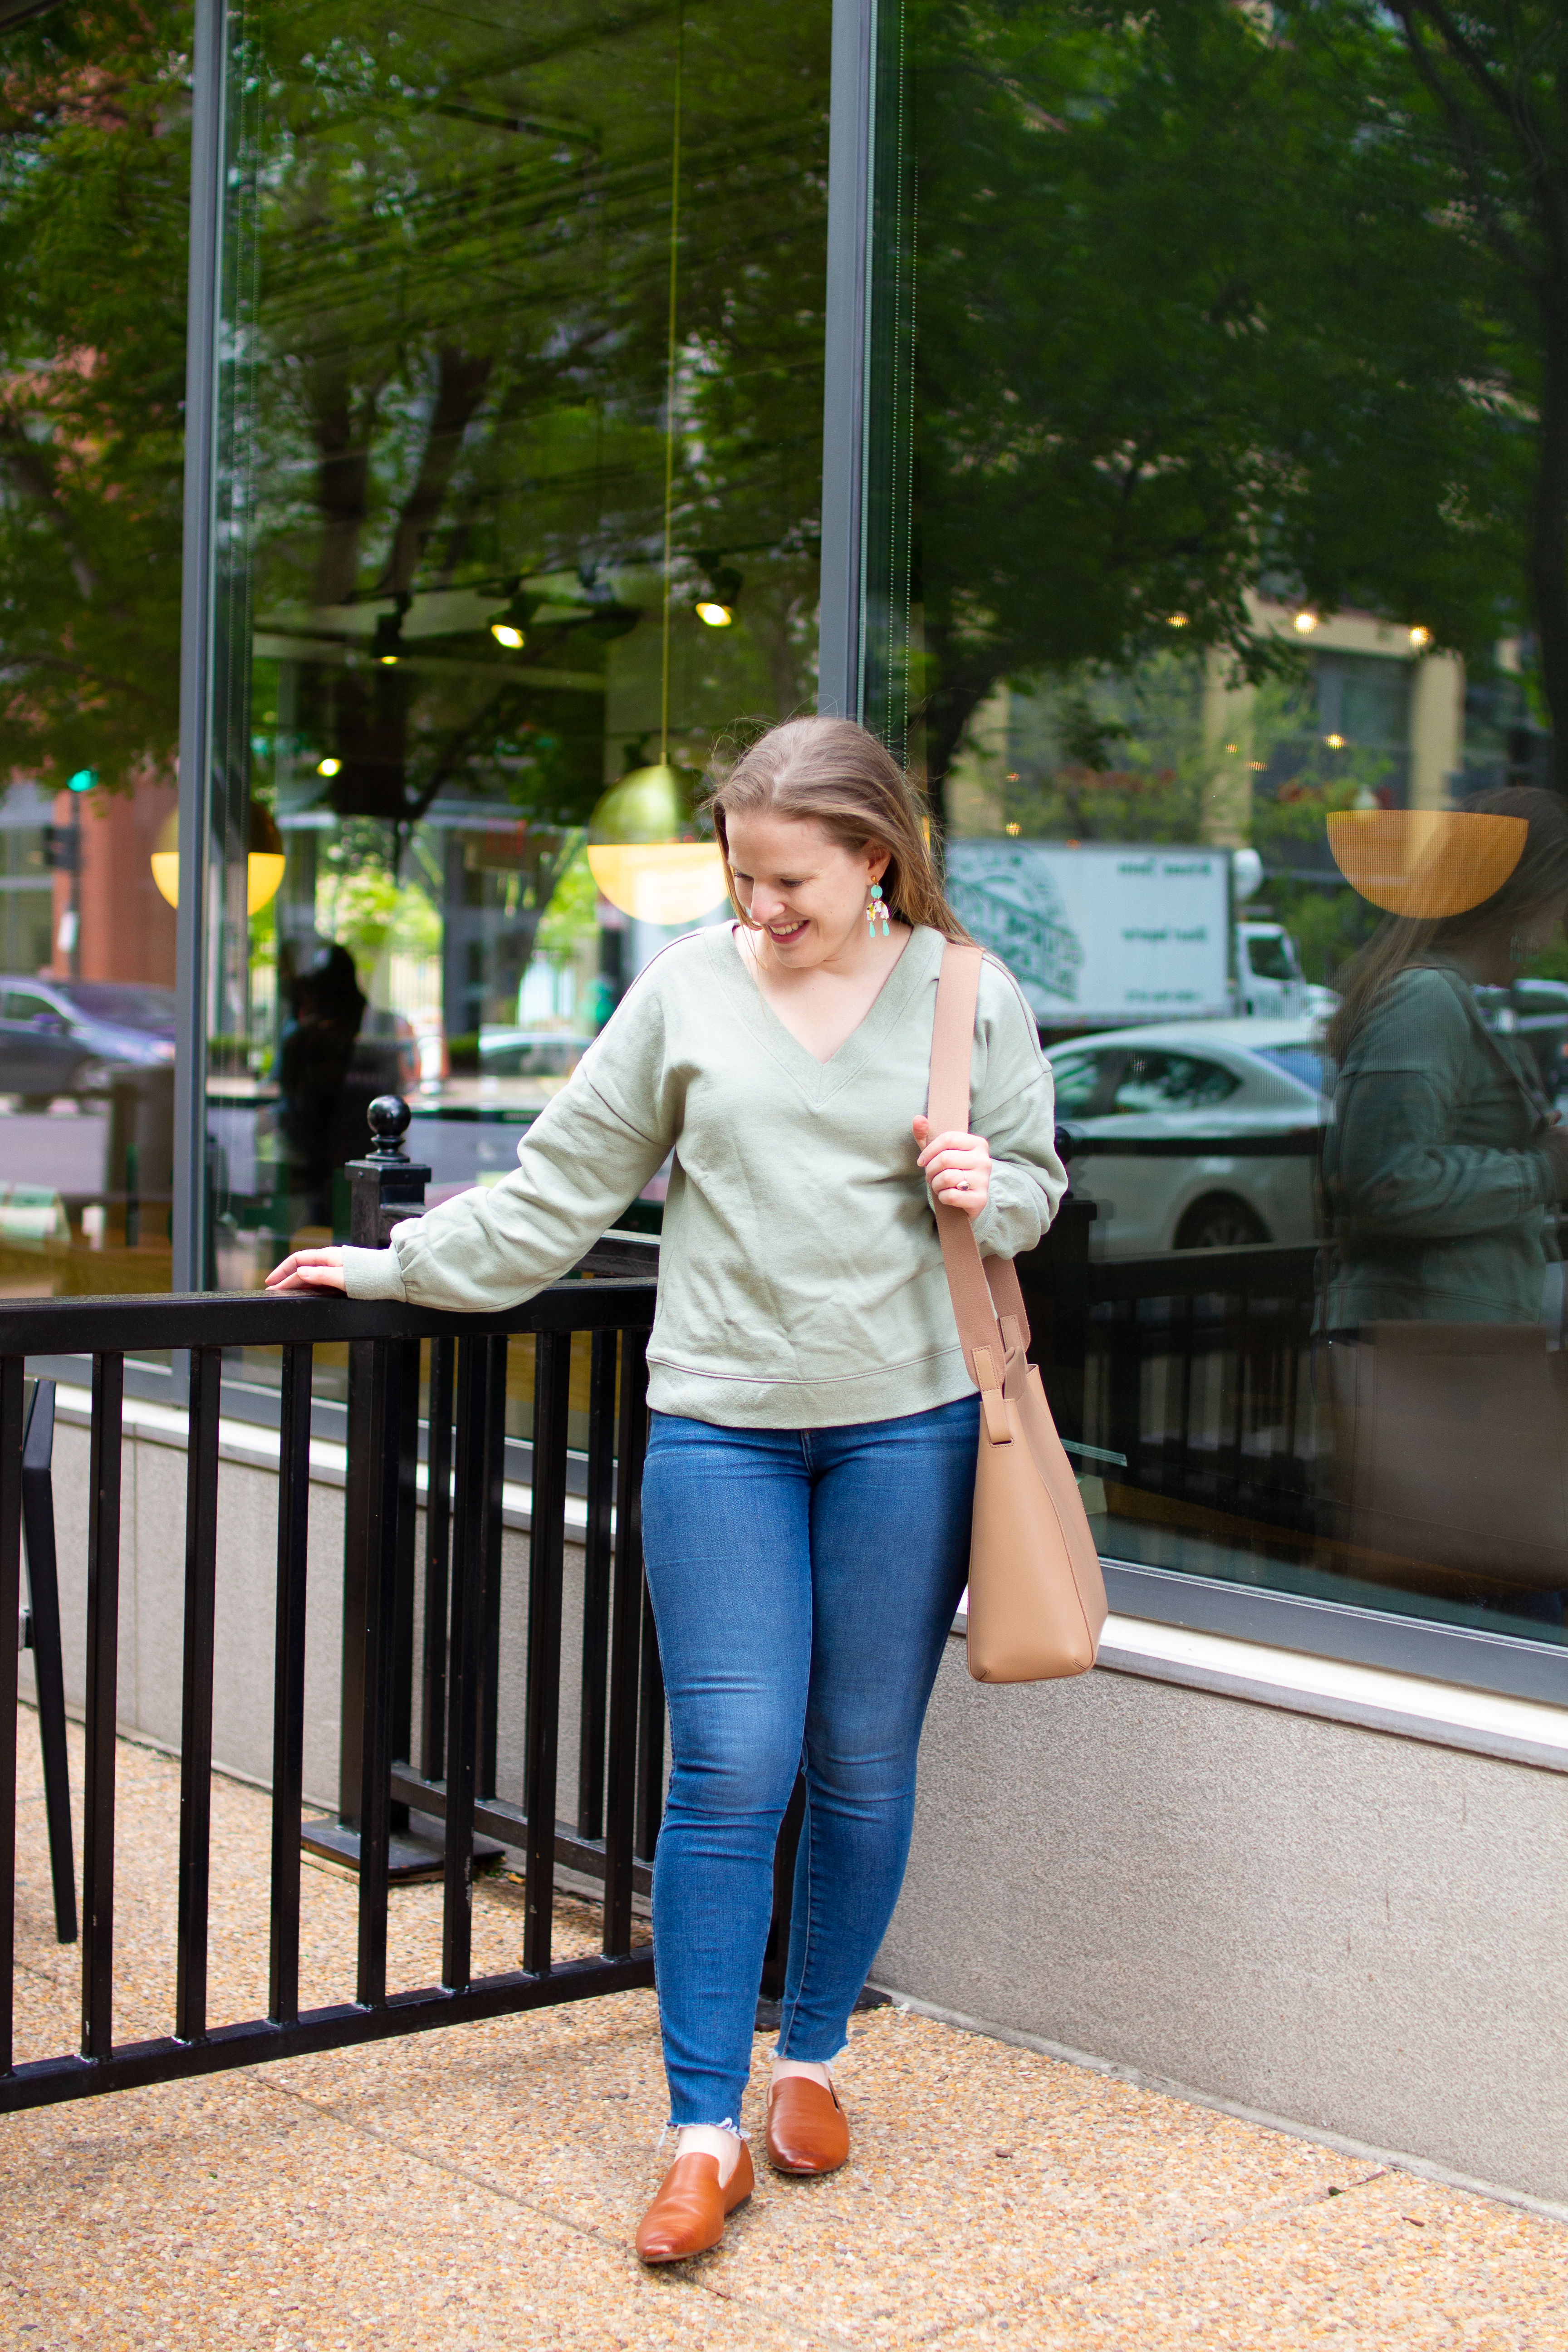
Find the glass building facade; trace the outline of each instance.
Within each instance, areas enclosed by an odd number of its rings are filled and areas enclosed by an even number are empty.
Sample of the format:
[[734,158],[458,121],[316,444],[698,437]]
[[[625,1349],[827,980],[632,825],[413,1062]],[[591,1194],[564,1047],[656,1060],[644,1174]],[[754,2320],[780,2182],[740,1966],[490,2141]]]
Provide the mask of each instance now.
[[[688,819],[703,767],[763,724],[813,706],[863,716],[923,785],[957,910],[1020,979],[1056,1068],[1072,1202],[1031,1274],[1041,1352],[1121,1609],[1560,1696],[1568,1569],[1568,1391],[1556,1109],[1568,1097],[1568,863],[1552,833],[1568,779],[1568,385],[1549,294],[1567,155],[1544,50],[1508,11],[1384,10],[1367,0],[1163,0],[1148,9],[886,0],[345,9],[291,0],[76,8],[0,5],[0,1279],[16,1294],[255,1286],[289,1246],[346,1231],[343,1176],[375,1094],[404,1093],[433,1193],[490,1181],[661,940],[723,912],[715,859]],[[626,1220],[658,1227],[659,1180]]]

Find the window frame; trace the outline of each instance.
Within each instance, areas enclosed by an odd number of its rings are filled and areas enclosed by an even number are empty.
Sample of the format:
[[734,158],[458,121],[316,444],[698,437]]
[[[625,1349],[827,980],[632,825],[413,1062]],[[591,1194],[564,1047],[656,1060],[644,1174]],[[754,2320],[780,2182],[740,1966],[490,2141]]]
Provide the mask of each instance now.
[[[218,326],[224,268],[222,202],[226,173],[230,14],[226,0],[195,0],[181,677],[177,1020],[181,1050],[175,1065],[174,1287],[203,1289],[207,1248],[202,1171],[207,1047],[204,1017],[207,964],[205,868],[210,858],[214,688],[216,645]],[[869,345],[874,291],[871,192],[878,163],[878,66],[888,26],[898,27],[897,0],[834,0],[829,152],[818,709],[861,717],[868,579],[866,520],[871,435]],[[1568,1706],[1568,1647],[1118,1561],[1104,1560],[1110,1605],[1122,1615]],[[247,1417],[268,1420],[274,1408],[261,1391],[244,1402]],[[181,1366],[167,1376],[172,1401],[184,1391]]]

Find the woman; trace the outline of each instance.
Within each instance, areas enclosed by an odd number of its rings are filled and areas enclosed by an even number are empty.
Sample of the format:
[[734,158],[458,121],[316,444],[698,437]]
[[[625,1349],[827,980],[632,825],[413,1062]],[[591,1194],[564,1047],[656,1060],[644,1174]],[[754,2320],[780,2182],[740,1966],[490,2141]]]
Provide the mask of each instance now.
[[672,1772],[654,1871],[654,1955],[677,2156],[637,2234],[645,2261],[677,2261],[714,2244],[753,2179],[739,2123],[770,1913],[774,1839],[803,1760],[807,1798],[765,2140],[784,2173],[822,2174],[843,2163],[850,2142],[829,2069],[895,1905],[908,1853],[920,1728],[966,1568],[979,1408],[956,1333],[928,1191],[971,1216],[983,1251],[1011,1256],[1036,1244],[1066,1187],[1053,1142],[1053,1092],[1031,1014],[1004,967],[983,971],[972,1072],[973,1133],[931,1133],[923,1111],[942,943],[963,937],[933,877],[915,795],[885,750],[854,723],[820,718],[777,726],[744,755],[710,801],[737,921],[685,936],[656,957],[520,1149],[517,1172],[398,1228],[388,1251],[310,1249],[280,1265],[271,1283],[462,1309],[497,1308],[527,1298],[570,1267],[673,1151],[649,1367],[651,1423],[642,1507],[645,1552],[669,1712]]
[[1547,1266],[1558,1258],[1552,1213],[1568,1191],[1568,1149],[1528,1047],[1484,1019],[1476,988],[1505,986],[1545,950],[1568,908],[1568,814],[1555,793],[1516,787],[1477,796],[1467,814],[1520,821],[1520,853],[1504,883],[1477,906],[1467,907],[1466,812],[1431,847],[1415,884],[1432,912],[1387,920],[1352,967],[1326,1042],[1339,1072],[1322,1155],[1331,1250],[1318,1321],[1333,1423],[1332,1530],[1352,1571],[1431,1584],[1415,1562],[1448,1571],[1444,1587],[1478,1606],[1559,1620],[1568,1528],[1560,1465],[1568,1454],[1568,1428],[1543,1326]]

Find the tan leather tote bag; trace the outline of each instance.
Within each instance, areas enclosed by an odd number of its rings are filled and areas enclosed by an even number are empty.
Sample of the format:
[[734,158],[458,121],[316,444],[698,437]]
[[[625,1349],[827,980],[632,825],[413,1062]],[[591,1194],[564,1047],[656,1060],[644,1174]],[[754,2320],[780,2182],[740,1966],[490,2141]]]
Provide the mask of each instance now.
[[[1108,1608],[1100,1563],[1075,1477],[1055,1427],[1037,1368],[1026,1361],[1030,1332],[1013,1260],[981,1256],[971,1221],[959,1210],[934,1205],[953,1308],[966,1363],[981,1392],[981,1411],[969,1576],[967,1658],[970,1675],[984,1682],[1028,1682],[1073,1675],[1092,1667]],[[939,981],[927,1108],[932,1131],[968,1131],[971,1063],[983,951],[950,941],[945,950]]]

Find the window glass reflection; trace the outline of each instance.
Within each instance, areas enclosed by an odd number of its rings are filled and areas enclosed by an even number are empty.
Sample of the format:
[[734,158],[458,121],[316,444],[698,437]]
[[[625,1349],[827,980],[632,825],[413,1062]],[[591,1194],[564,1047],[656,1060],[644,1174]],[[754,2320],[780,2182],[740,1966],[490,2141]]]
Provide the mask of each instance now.
[[[1560,1108],[1568,1107],[1568,960],[1556,840],[1568,779],[1568,542],[1546,485],[1554,424],[1542,272],[1555,230],[1531,158],[1562,153],[1551,72],[1513,16],[1386,11],[1352,0],[1238,9],[1223,0],[1161,0],[1135,16],[1037,0],[1002,9],[915,0],[882,15],[876,188],[866,680],[868,715],[924,775],[963,919],[1015,969],[1057,1065],[1073,1195],[1050,1251],[1087,1262],[1088,1321],[1050,1372],[1068,1433],[1126,1460],[1104,1479],[1100,1541],[1108,1556],[1557,1641],[1568,1574]],[[1479,233],[1506,206],[1510,241]]]
[[0,28],[0,1285],[12,1297],[165,1288],[171,1271],[174,923],[149,863],[176,799],[189,143],[189,9],[110,3],[89,12],[59,5]]
[[[694,836],[689,808],[715,739],[808,705],[815,694],[829,6],[656,9],[613,21],[579,2],[421,14],[262,0],[239,19],[232,68],[241,142],[232,208],[230,363],[226,380],[224,715],[215,808],[226,859],[210,1041],[213,1280],[254,1286],[290,1246],[347,1230],[342,1161],[364,1150],[371,1097],[395,1089],[415,1101],[409,1150],[434,1169],[431,1197],[496,1179],[638,969],[675,931],[717,917],[724,892],[715,851]],[[242,904],[261,810],[280,859]],[[656,1197],[627,1213],[657,1225]]]

